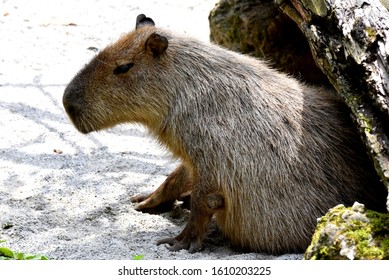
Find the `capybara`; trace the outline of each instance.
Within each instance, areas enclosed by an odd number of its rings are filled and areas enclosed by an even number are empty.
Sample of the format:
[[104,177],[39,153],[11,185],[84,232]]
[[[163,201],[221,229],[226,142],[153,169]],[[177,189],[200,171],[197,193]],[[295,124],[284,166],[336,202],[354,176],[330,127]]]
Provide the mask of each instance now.
[[134,197],[138,210],[146,211],[175,200],[185,193],[190,193],[190,217],[185,227],[178,236],[157,241],[171,245],[170,250],[186,249],[193,253],[204,248],[203,238],[212,216],[225,235],[234,245],[247,250],[277,254],[304,251],[309,244],[318,218],[337,204],[350,205],[357,201],[374,210],[386,211],[386,190],[380,182],[354,128],[346,106],[335,94],[326,90],[306,85],[270,67],[263,61],[157,27],[151,18],[139,14],[134,30],[103,50],[75,76],[65,90],[63,101],[66,111],[76,128],[83,133],[105,129],[120,123],[138,123],[147,127],[150,133],[182,163],[153,194]]

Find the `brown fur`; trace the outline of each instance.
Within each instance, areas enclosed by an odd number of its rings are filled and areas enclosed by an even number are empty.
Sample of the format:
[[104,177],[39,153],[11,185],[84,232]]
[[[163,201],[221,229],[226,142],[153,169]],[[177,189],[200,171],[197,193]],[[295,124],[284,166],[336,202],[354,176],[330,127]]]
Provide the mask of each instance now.
[[353,129],[346,107],[337,97],[319,88],[313,88],[268,67],[264,62],[155,27],[152,20],[142,15],[138,17],[136,29],[102,51],[74,78],[65,91],[63,99],[64,107],[77,128],[84,134],[126,122],[142,123],[182,163],[155,192],[148,196],[135,197],[139,210],[151,209],[179,198],[184,193],[191,192],[191,213],[188,223],[179,236],[159,241],[172,245],[171,250],[187,249],[191,252],[203,249],[203,236],[212,215],[225,234],[235,245],[255,251],[274,253],[300,252],[306,249],[316,224],[316,220],[330,208],[341,203],[348,205],[358,201],[375,210],[385,211],[386,194],[367,158],[358,136]]

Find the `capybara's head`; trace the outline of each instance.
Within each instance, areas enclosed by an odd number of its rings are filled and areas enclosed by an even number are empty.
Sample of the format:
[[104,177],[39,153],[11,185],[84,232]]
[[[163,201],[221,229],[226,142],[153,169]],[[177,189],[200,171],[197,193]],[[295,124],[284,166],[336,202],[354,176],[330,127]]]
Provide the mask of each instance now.
[[64,108],[77,129],[82,133],[86,133],[110,127],[123,122],[136,122],[148,124],[161,117],[168,109],[168,97],[163,95],[161,91],[163,80],[161,76],[169,65],[167,56],[168,48],[168,36],[160,34],[154,24],[153,20],[142,14],[137,17],[136,29],[121,38],[115,43],[107,47],[103,50],[75,76],[65,90],[63,97]]

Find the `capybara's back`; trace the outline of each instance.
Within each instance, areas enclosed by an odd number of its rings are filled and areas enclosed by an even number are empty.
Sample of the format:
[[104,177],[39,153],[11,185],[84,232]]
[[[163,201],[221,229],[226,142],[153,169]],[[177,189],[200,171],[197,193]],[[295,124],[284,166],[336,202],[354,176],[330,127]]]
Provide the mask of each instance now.
[[268,67],[264,62],[155,27],[151,19],[141,15],[137,19],[137,28],[97,55],[73,80],[66,89],[63,100],[65,108],[76,127],[84,133],[106,128],[124,122],[136,122],[145,125],[161,143],[183,162],[154,193],[137,200],[139,210],[149,209],[177,198],[184,192],[191,191],[191,214],[187,225],[177,237],[164,239],[159,243],[170,243],[172,250],[188,249],[191,253],[203,248],[203,236],[209,221],[213,215],[224,233],[236,245],[249,250],[273,253],[302,252],[308,245],[318,219],[330,208],[340,203],[350,205],[357,200],[371,209],[384,212],[387,192],[380,183],[374,170],[352,125],[347,109],[339,98],[324,90],[309,86]]

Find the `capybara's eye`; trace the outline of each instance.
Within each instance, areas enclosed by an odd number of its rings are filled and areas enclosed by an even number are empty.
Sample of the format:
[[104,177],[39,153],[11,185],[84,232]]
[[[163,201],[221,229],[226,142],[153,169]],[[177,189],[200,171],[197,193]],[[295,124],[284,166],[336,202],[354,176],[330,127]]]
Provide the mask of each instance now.
[[129,63],[121,65],[120,65],[115,68],[114,70],[114,74],[116,75],[123,74],[129,71],[129,69],[131,69],[134,65],[134,63]]

